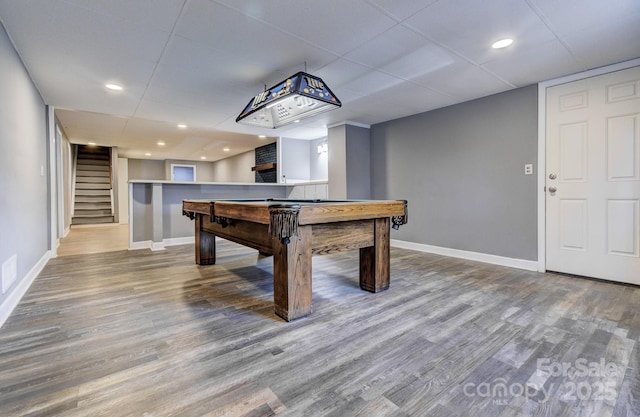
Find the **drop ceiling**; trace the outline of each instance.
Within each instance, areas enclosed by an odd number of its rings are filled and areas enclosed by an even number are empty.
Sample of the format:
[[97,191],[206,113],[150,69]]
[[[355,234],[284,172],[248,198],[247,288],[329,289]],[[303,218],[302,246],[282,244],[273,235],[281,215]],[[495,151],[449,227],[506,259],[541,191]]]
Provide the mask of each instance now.
[[[132,158],[220,159],[275,140],[277,136],[312,140],[326,135],[327,126],[345,121],[369,125],[450,105],[590,69],[640,57],[640,0],[272,0],[52,0],[0,1],[0,19],[46,103],[54,107],[65,133],[73,143],[95,142],[103,146],[118,146],[121,155]],[[322,78],[342,102],[343,107],[276,130],[240,125],[234,120],[250,98],[296,72],[305,71]],[[495,41],[507,37],[515,39],[511,46],[497,51],[489,46]],[[119,83],[125,90],[115,93],[104,88],[107,82]],[[184,122],[186,129],[176,127]]]

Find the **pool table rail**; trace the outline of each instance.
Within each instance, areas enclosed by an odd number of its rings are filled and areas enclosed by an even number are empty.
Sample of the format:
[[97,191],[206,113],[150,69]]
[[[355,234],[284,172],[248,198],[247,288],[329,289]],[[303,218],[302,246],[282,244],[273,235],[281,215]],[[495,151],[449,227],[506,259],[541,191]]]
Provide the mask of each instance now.
[[[403,200],[367,200],[357,201],[357,205],[353,205],[353,201],[333,200],[312,200],[311,204],[301,204],[300,212],[298,216],[298,223],[302,225],[368,219],[375,217],[404,217],[404,223],[407,223],[407,202]],[[183,200],[183,214],[193,218],[196,212],[214,217],[243,220],[264,224],[270,224],[270,218],[269,213],[264,206],[297,204],[299,200],[274,199],[265,200]]]

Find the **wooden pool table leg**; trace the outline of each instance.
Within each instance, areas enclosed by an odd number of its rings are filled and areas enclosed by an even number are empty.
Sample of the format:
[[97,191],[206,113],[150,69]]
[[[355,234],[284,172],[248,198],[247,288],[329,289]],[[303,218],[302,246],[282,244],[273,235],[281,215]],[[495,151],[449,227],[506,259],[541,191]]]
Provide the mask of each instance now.
[[374,246],[362,248],[360,250],[360,285],[361,289],[372,292],[378,292],[388,289],[390,282],[390,223],[389,218],[380,218],[375,220],[374,225]]
[[291,236],[289,244],[284,244],[277,238],[273,238],[274,260],[274,308],[277,315],[288,321],[308,315],[312,312],[312,262],[311,245],[312,233],[311,226],[298,226],[299,237]]
[[195,216],[195,251],[196,263],[199,265],[211,265],[216,263],[216,256],[215,235],[202,230],[202,213]]

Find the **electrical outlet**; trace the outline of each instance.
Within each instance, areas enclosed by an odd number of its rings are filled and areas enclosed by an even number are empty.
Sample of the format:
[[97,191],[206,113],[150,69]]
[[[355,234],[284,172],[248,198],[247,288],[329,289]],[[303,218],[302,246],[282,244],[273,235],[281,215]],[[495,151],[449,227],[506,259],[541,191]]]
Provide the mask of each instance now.
[[533,174],[533,164],[525,164],[525,166],[524,171],[525,175],[529,175]]
[[7,260],[2,264],[2,294],[6,293],[17,277],[17,255],[14,254]]

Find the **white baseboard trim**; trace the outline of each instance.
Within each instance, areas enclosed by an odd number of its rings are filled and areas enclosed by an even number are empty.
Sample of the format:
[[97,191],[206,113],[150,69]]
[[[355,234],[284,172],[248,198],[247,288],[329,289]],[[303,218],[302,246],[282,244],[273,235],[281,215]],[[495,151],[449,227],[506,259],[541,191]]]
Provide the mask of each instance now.
[[194,244],[195,242],[195,237],[192,236],[190,237],[174,238],[164,239],[163,242],[165,246],[173,246],[177,245]]
[[33,282],[46,265],[49,260],[55,257],[55,254],[51,251],[47,251],[40,260],[36,263],[22,280],[21,279],[14,289],[10,291],[8,297],[0,305],[0,328],[2,327],[22,298],[26,293]]
[[154,242],[150,240],[146,241],[130,242],[129,249],[130,250],[150,249],[151,251],[165,250],[167,246],[171,246],[187,244],[192,244],[196,241],[194,237],[182,237],[180,238],[171,238],[165,239],[161,242]]
[[150,250],[155,251],[165,250],[165,247],[164,242],[151,242]]
[[146,240],[148,241],[144,241],[130,242],[129,249],[129,250],[133,250],[148,249],[153,251],[160,250],[165,250],[163,242],[154,242],[150,240]]
[[449,248],[440,247],[429,245],[391,239],[390,244],[394,247],[441,255],[463,259],[516,268],[525,270],[534,271],[538,271],[538,262],[534,261],[505,257],[488,254],[467,251]]

